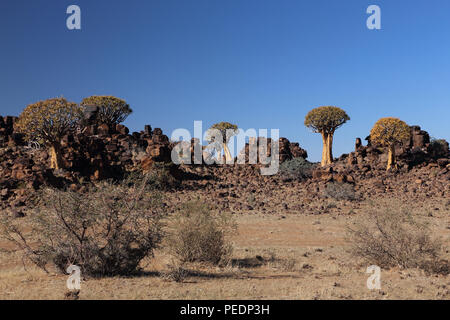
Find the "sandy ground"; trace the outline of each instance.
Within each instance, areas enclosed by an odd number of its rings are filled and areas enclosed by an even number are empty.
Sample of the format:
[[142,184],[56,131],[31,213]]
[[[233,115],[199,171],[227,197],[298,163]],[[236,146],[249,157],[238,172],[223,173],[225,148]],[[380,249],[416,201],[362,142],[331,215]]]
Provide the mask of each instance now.
[[[402,270],[397,268],[381,271],[381,290],[369,290],[366,285],[369,275],[365,271],[369,265],[352,257],[348,251],[348,242],[346,238],[346,227],[367,211],[369,206],[358,204],[358,212],[353,212],[343,202],[341,212],[352,212],[314,215],[290,214],[264,214],[260,213],[236,215],[239,231],[233,238],[235,248],[232,265],[222,268],[190,265],[190,275],[181,283],[166,280],[158,274],[166,270],[170,259],[164,252],[157,252],[155,258],[147,261],[143,264],[145,272],[141,276],[127,278],[119,277],[96,280],[88,279],[82,282],[80,299],[300,299],[450,299],[450,276],[426,275],[423,271],[414,269]],[[67,276],[54,273],[49,275],[29,264],[24,266],[19,252],[6,253],[3,249],[0,253],[0,299],[64,299]],[[441,202],[434,200],[411,209],[430,224],[434,235],[442,238],[447,249],[450,242],[450,212],[443,198]],[[8,243],[2,242],[0,248],[12,248]],[[433,215],[428,214],[429,210],[433,210]]]

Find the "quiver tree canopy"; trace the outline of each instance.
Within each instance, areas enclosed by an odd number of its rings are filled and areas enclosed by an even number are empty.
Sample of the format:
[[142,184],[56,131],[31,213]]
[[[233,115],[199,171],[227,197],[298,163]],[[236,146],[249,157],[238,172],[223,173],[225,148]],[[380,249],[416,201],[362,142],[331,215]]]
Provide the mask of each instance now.
[[[238,134],[239,130],[237,125],[232,124],[228,122],[221,122],[213,125],[208,131],[206,139],[211,142],[220,144],[224,151],[226,162],[233,161],[231,154],[227,145],[231,137]],[[215,131],[220,133],[221,137],[221,141],[217,141],[217,137],[214,133]]]
[[336,129],[343,125],[345,123],[350,120],[350,118],[345,111],[337,107],[331,106],[322,106],[312,110],[306,115],[304,123],[306,127],[310,128],[317,133],[321,133],[323,139],[322,166],[328,165],[333,162],[332,148],[333,138]]
[[383,118],[377,121],[371,131],[370,135],[370,139],[373,144],[378,144],[388,148],[388,159],[387,170],[392,169],[397,167],[396,160],[395,149],[395,145],[401,143],[406,140],[410,139],[411,132],[409,126],[403,121],[397,118],[387,117],[388,118]]
[[80,119],[81,112],[79,107],[76,103],[70,102],[62,98],[55,98],[42,101],[27,106],[20,115],[18,120],[15,124],[16,130],[24,134],[27,140],[37,142],[46,145],[50,148],[51,162],[51,168],[58,169],[62,167],[61,156],[61,141],[62,137],[75,127]]
[[81,106],[94,106],[98,107],[97,119],[98,123],[106,124],[110,127],[121,122],[125,121],[128,116],[132,113],[132,110],[125,100],[112,96],[93,96],[83,99]]

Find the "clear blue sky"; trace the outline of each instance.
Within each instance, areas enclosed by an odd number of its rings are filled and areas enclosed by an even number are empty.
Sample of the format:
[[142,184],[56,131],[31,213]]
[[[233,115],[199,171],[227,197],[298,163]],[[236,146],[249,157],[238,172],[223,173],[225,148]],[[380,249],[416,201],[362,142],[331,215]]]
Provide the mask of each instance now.
[[[126,99],[134,111],[125,124],[133,130],[142,130],[145,124],[161,127],[168,136],[176,128],[192,129],[194,120],[203,120],[205,126],[220,121],[234,122],[243,128],[279,128],[281,135],[299,143],[310,152],[310,160],[320,160],[322,139],[303,126],[304,117],[311,108],[323,105],[336,105],[346,110],[352,119],[336,133],[334,149],[335,156],[352,151],[355,137],[365,138],[378,118],[388,116],[399,117],[411,125],[418,124],[436,138],[450,139],[450,1],[446,0],[369,0],[127,0],[1,0],[0,5],[0,115],[18,115],[27,104],[61,95],[76,102],[89,95],[113,95]],[[66,8],[72,4],[80,5],[82,13],[82,31],[69,31],[66,27]],[[380,5],[382,12],[382,30],[372,31],[366,28],[366,9],[371,4]]]

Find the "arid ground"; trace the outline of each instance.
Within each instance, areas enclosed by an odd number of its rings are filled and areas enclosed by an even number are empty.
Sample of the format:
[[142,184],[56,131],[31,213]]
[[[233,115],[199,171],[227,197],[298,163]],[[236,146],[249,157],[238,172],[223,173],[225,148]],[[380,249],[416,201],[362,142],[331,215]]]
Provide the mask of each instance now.
[[[235,214],[239,232],[232,238],[235,248],[231,261],[227,267],[208,267],[192,264],[187,269],[189,273],[183,282],[168,281],[163,275],[172,259],[163,251],[158,251],[153,259],[145,261],[142,274],[134,277],[118,277],[97,279],[84,279],[81,288],[80,299],[358,299],[450,299],[450,275],[427,275],[423,270],[392,268],[381,272],[381,290],[368,290],[366,283],[370,274],[366,274],[367,263],[355,258],[348,252],[347,227],[362,218],[373,206],[373,201],[385,201],[378,199],[356,203],[341,201],[335,202],[331,212],[319,214],[297,212],[245,213]],[[28,263],[24,265],[20,253],[1,251],[0,256],[0,299],[62,299],[67,290],[66,285],[67,276],[55,273],[47,274]],[[432,198],[421,202],[404,200],[403,204],[407,205],[417,218],[428,223],[434,236],[440,237],[447,246],[450,240],[450,206],[448,200]],[[0,248],[12,248],[9,243],[1,243]],[[188,196],[196,196],[193,191]],[[445,258],[449,258],[448,249]]]

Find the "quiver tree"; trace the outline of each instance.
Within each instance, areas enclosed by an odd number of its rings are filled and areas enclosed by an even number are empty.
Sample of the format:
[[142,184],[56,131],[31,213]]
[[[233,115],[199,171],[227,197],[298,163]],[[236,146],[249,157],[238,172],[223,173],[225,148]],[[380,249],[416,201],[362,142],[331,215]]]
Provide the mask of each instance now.
[[69,131],[75,127],[80,118],[80,108],[76,103],[70,102],[63,98],[54,98],[35,103],[28,106],[24,109],[15,125],[17,131],[23,133],[28,141],[34,141],[49,147],[50,151],[51,164],[51,168],[56,169],[62,168],[61,144],[61,140]]
[[232,156],[229,150],[228,145],[230,139],[239,132],[238,126],[227,122],[221,122],[215,124],[208,130],[206,140],[215,144],[220,145],[219,152],[223,149],[225,157],[226,162],[229,162],[233,160]]
[[98,109],[97,113],[96,118],[99,124],[106,124],[111,128],[115,125],[124,121],[132,111],[129,105],[123,100],[119,98],[112,96],[92,96],[82,99],[81,106],[96,106]]
[[400,119],[389,117],[378,120],[372,129],[370,135],[370,140],[372,144],[378,144],[388,148],[388,157],[387,170],[397,168],[395,150],[395,145],[401,143],[406,140],[410,139],[411,131],[410,133],[410,128],[405,122],[400,120]]
[[322,135],[323,143],[323,148],[321,165],[324,166],[331,164],[333,161],[332,147],[335,130],[345,123],[350,119],[346,112],[338,107],[330,106],[322,106],[312,110],[306,115],[304,123],[306,127],[311,128],[313,131]]

